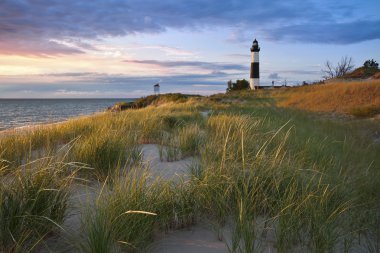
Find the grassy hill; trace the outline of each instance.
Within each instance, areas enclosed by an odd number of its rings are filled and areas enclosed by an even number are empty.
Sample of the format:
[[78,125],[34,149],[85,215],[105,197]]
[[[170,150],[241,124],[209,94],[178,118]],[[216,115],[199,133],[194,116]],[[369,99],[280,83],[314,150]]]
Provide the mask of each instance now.
[[201,97],[198,95],[189,95],[177,93],[167,93],[169,94],[155,95],[151,95],[146,97],[142,97],[132,102],[123,102],[117,103],[113,106],[109,108],[108,109],[108,110],[113,111],[120,111],[128,109],[138,109],[146,107],[152,105],[159,106],[157,105],[172,103],[181,103],[185,102],[190,98],[194,98]]
[[380,80],[346,82],[337,80],[323,85],[316,85],[299,87],[272,92],[274,97],[278,98],[277,105],[283,107],[289,107],[316,112],[329,112],[340,113],[362,117],[370,117],[380,113]]
[[368,78],[379,79],[380,77],[380,70],[375,68],[373,68],[363,67],[365,66],[358,68],[351,72],[343,76],[341,79],[363,79]]

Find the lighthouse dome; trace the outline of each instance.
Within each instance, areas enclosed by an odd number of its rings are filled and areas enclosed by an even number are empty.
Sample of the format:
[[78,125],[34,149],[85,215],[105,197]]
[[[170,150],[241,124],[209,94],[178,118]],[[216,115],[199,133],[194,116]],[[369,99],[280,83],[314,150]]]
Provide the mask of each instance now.
[[258,41],[255,39],[253,42],[253,44],[251,48],[251,52],[259,52],[260,50],[260,48],[258,44]]

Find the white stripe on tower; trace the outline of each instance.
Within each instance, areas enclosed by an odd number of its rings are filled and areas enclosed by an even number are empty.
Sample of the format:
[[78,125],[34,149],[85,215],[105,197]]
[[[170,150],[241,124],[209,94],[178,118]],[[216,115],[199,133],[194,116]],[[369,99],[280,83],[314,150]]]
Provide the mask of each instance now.
[[259,71],[259,54],[260,48],[259,48],[257,40],[255,39],[252,46],[251,51],[251,62],[250,81],[250,88],[254,90],[260,86]]

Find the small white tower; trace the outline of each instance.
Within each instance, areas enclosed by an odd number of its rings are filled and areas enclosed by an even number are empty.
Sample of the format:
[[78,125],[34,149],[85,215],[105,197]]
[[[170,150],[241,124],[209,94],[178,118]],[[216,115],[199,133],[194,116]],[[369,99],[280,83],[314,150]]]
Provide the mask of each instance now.
[[160,93],[160,86],[158,82],[157,84],[156,84],[152,87],[154,87],[154,95],[159,95]]
[[259,88],[260,84],[259,73],[259,54],[260,48],[256,39],[255,39],[251,48],[251,60],[250,79],[250,88],[253,90],[257,88]]

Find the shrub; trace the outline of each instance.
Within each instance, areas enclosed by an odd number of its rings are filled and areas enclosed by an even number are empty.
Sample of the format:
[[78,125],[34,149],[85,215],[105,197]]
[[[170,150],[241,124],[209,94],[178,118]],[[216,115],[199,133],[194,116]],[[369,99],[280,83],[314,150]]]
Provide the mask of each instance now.
[[379,65],[374,59],[370,59],[372,60],[366,60],[363,65],[364,67],[369,68],[373,68],[378,69]]
[[250,85],[248,81],[244,79],[242,80],[237,80],[236,83],[231,83],[233,82],[229,81],[228,84],[227,92],[239,90],[245,90],[249,89]]

